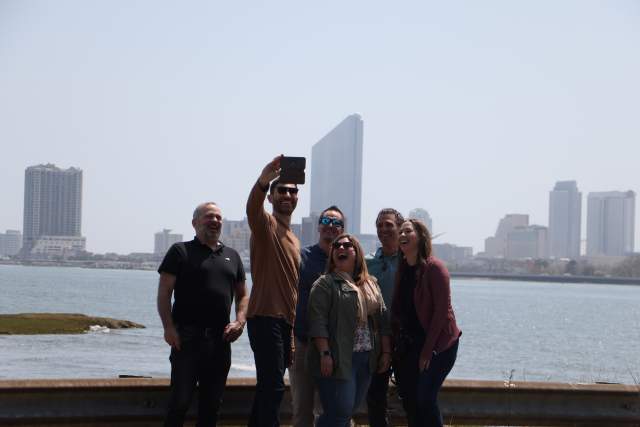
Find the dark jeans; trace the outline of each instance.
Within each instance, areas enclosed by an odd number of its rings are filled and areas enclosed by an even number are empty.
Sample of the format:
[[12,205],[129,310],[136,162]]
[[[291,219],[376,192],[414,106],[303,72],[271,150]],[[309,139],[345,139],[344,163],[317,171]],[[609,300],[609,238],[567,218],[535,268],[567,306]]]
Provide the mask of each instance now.
[[279,418],[279,411],[285,388],[284,381],[285,370],[289,363],[291,352],[291,336],[292,328],[284,319],[262,316],[256,316],[249,319],[247,323],[250,343],[254,356],[257,380],[256,385],[256,391],[252,407],[249,423],[249,427],[276,427],[280,425]]
[[457,356],[459,340],[457,340],[450,348],[433,356],[427,370],[418,373],[418,362],[422,345],[415,345],[411,347],[406,355],[394,363],[394,370],[398,385],[402,403],[406,413],[409,427],[443,427],[443,422],[437,400],[438,392],[446,377],[453,367]]
[[216,425],[218,413],[231,361],[231,355],[230,344],[222,341],[222,332],[216,331],[206,335],[203,328],[179,328],[178,332],[181,340],[181,351],[172,349],[170,358],[171,364],[171,379],[169,405],[164,427],[182,426],[191,402],[193,394],[198,383],[198,417],[196,426],[210,427]]
[[369,427],[389,427],[388,414],[388,405],[387,400],[391,370],[381,373],[373,373],[367,396]]

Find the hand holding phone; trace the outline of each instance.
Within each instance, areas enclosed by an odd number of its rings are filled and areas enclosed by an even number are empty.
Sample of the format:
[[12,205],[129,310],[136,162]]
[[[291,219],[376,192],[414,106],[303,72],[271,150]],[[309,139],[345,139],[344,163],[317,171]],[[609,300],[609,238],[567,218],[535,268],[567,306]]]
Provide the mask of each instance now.
[[283,156],[280,161],[280,176],[279,178],[281,183],[300,184],[305,184],[305,175],[306,159],[303,157],[291,157]]

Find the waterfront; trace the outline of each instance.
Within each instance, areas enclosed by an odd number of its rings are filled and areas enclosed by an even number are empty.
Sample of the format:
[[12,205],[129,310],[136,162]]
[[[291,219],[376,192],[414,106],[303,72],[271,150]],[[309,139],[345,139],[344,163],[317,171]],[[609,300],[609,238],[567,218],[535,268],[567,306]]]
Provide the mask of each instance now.
[[[536,381],[582,382],[608,381],[635,384],[640,378],[640,366],[637,355],[640,351],[640,287],[619,285],[542,283],[455,279],[452,286],[453,302],[463,333],[458,361],[450,378],[501,380],[506,379]],[[104,270],[55,267],[2,266],[0,270],[0,313],[37,312],[73,312],[131,320],[148,326],[141,330],[123,330],[78,335],[0,336],[0,378],[112,378],[121,374],[165,377],[169,374],[168,349],[162,338],[162,330],[155,308],[157,273],[149,271]],[[233,363],[230,375],[235,377],[254,376],[253,361],[245,333],[233,347]]]

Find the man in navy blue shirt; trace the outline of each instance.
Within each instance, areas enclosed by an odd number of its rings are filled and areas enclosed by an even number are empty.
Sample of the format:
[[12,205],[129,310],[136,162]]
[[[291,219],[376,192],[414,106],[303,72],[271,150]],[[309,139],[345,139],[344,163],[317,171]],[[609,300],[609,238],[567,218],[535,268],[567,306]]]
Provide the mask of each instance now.
[[341,210],[336,206],[330,206],[321,213],[318,225],[319,239],[318,243],[301,249],[301,257],[300,274],[298,286],[298,300],[296,308],[296,317],[294,326],[295,348],[295,357],[292,365],[289,369],[289,373],[293,406],[293,427],[306,427],[314,425],[314,400],[315,384],[312,376],[305,368],[305,362],[307,350],[309,343],[307,317],[307,312],[309,296],[312,285],[325,271],[331,244],[336,237],[345,231],[345,219]]

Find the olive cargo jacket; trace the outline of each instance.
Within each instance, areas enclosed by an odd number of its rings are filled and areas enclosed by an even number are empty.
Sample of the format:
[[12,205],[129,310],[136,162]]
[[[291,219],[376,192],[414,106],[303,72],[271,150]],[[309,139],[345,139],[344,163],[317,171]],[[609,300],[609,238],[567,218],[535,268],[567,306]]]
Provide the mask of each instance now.
[[[357,324],[357,292],[343,279],[334,273],[329,273],[320,277],[313,285],[309,299],[308,315],[309,333],[309,338],[322,337],[327,338],[333,359],[334,367],[332,378],[339,379],[349,379],[351,374],[354,337]],[[381,351],[381,336],[390,336],[390,330],[387,310],[382,301],[380,311],[369,316],[368,320],[373,347],[370,353],[370,369],[372,373],[376,371],[378,359]],[[312,341],[307,354],[307,367],[314,376],[320,376],[320,356],[317,348]]]

